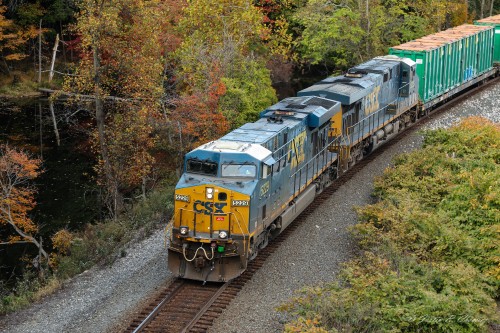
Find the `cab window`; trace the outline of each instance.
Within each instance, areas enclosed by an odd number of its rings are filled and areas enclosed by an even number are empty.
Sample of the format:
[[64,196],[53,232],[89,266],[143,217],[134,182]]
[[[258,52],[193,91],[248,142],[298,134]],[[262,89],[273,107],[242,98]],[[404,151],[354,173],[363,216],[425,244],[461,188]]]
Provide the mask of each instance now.
[[236,177],[251,178],[255,178],[256,176],[256,172],[257,168],[255,165],[251,164],[223,164],[222,167],[222,177]]
[[262,166],[262,179],[266,179],[270,173],[271,171],[271,167],[263,163]]
[[202,174],[212,176],[217,176],[217,163],[207,161],[203,161],[195,159],[188,159],[186,163],[186,171],[189,173]]

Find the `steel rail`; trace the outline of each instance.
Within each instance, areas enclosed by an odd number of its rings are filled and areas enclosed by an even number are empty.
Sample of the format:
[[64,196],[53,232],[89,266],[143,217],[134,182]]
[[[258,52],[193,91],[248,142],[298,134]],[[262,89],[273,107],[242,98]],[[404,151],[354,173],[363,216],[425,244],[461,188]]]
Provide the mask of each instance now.
[[163,298],[163,299],[151,312],[141,323],[133,332],[133,333],[137,333],[142,332],[147,325],[152,321],[165,304],[167,302],[175,296],[184,285],[184,281],[182,280],[176,280],[176,282],[179,281],[179,285],[174,288],[170,293]]
[[226,289],[229,286],[230,282],[227,282],[223,285],[219,288],[219,289],[212,297],[194,317],[185,327],[181,332],[182,333],[190,332],[189,331],[198,321],[212,305]]

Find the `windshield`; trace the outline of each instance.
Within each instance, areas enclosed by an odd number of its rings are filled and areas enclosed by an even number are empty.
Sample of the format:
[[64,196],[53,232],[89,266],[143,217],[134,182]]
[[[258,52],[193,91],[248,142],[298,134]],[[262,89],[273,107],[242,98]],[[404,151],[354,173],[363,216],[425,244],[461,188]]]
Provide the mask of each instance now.
[[257,169],[255,165],[247,164],[223,164],[222,167],[222,177],[246,177],[255,178]]
[[192,159],[188,159],[186,165],[186,170],[188,173],[192,173],[201,174],[212,176],[217,176],[217,163],[211,162]]

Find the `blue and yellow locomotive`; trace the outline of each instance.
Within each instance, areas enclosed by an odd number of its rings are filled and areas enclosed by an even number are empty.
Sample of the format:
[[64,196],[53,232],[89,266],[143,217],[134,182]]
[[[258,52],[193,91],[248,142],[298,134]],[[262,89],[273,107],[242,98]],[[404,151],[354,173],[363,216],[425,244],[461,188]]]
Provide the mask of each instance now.
[[[452,65],[447,57],[451,58],[446,40],[448,31],[399,47],[409,58],[390,55],[376,58],[350,69],[345,75],[330,77],[298,93],[297,97],[287,98],[261,112],[259,121],[246,124],[215,141],[203,145],[185,155],[184,170],[175,190],[175,207],[168,249],[168,267],[176,276],[203,281],[227,281],[240,275],[246,268],[249,261],[304,210],[327,185],[379,145],[392,137],[426,113],[428,109],[466,88],[496,74],[497,70],[493,66],[493,48],[476,48],[489,54],[458,53],[452,58],[470,62],[474,76],[462,76],[459,83],[444,85],[450,77],[441,73]],[[463,40],[463,45],[469,45],[467,38],[478,41],[475,34],[483,33],[485,42],[491,45],[493,27],[474,28],[468,25],[459,31],[464,37],[460,39],[453,35],[450,43],[457,43]],[[427,99],[428,91],[435,91],[438,86],[440,92]],[[441,67],[435,67],[436,57],[442,57]],[[431,77],[436,87],[428,85]],[[419,79],[426,83],[419,89]]]
[[255,257],[260,248],[265,247],[270,239],[286,227],[312,200],[318,190],[317,179],[330,179],[330,171],[326,172],[327,177],[318,177],[330,168],[336,159],[335,154],[327,150],[330,119],[340,112],[340,103],[317,97],[293,97],[285,100],[263,112],[261,120],[246,124],[218,140],[206,144],[187,154],[185,158],[185,168],[175,192],[175,212],[168,259],[170,269],[181,277],[206,281],[226,281],[240,275],[246,268],[248,261]]
[[[168,252],[169,269],[178,276],[205,281],[226,281],[238,276],[245,270],[248,262],[274,237],[287,227],[337,175],[358,159],[358,147],[362,147],[366,153],[388,135],[388,128],[392,123],[393,133],[397,130],[396,120],[417,102],[415,64],[410,60],[389,56],[375,59],[350,70],[346,75],[327,79],[299,93],[298,97],[287,98],[263,111],[258,121],[246,124],[216,141],[201,146],[186,155],[184,170],[175,192],[175,212]],[[373,134],[379,130],[385,131],[383,136]]]

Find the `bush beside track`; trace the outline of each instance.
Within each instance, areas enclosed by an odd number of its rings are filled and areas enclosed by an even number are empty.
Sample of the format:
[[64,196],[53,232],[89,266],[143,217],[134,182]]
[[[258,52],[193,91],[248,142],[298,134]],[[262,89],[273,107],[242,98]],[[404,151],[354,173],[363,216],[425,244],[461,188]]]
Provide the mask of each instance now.
[[335,283],[303,290],[301,295],[280,308],[296,318],[285,326],[285,332],[485,332],[499,319],[495,301],[500,295],[500,170],[498,166],[500,159],[500,126],[482,118],[472,117],[449,129],[425,132],[424,149],[397,157],[394,166],[375,182],[375,196],[379,198],[378,203],[357,209],[361,222],[352,229],[361,251],[357,258],[347,263]]

